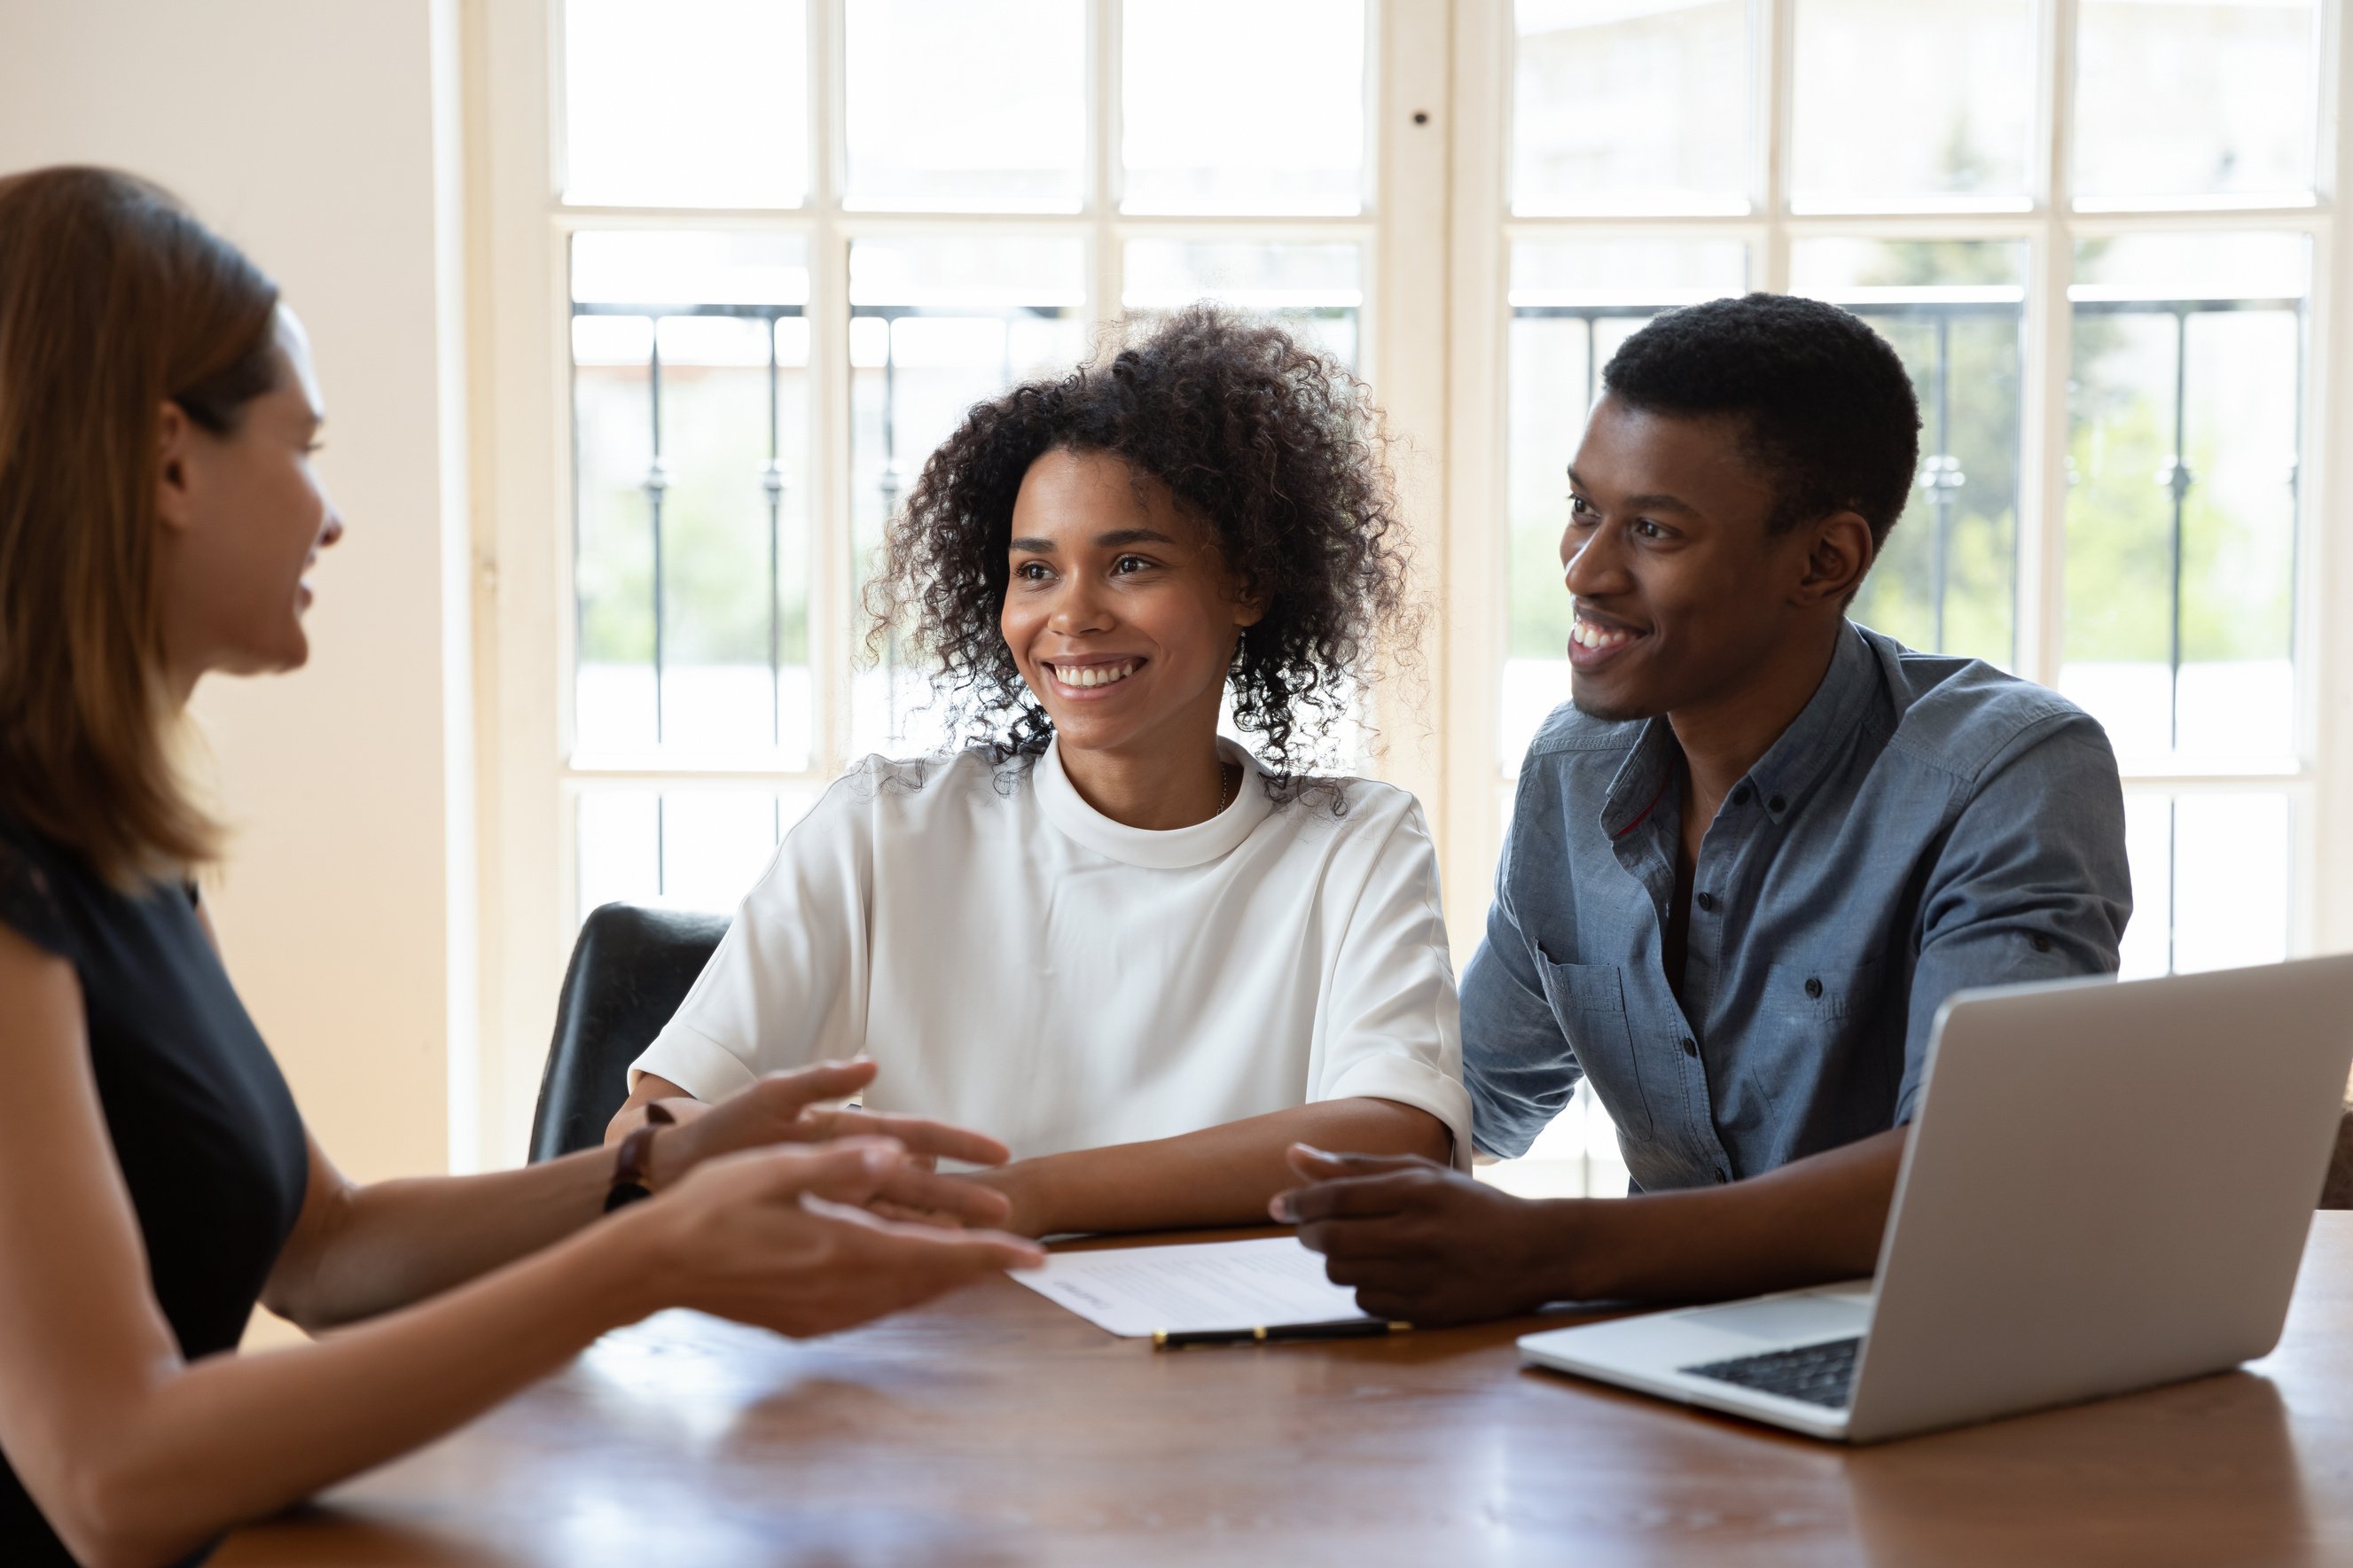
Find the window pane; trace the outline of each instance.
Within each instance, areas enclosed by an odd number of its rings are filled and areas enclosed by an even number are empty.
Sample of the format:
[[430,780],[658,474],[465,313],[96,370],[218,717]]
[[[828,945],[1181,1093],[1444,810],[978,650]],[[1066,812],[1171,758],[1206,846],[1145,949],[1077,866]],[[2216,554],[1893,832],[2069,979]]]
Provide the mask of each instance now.
[[[861,582],[874,569],[887,518],[895,513],[928,455],[955,429],[970,405],[1026,377],[1065,374],[1084,354],[1084,254],[1075,239],[859,239],[850,251],[852,403],[851,458],[853,552]],[[886,647],[882,668],[859,669],[852,692],[851,753],[917,754],[934,750],[941,737],[923,668],[902,663],[894,642]]]
[[1535,1140],[1525,1156],[1483,1166],[1476,1173],[1480,1180],[1523,1197],[1540,1199],[1568,1197],[1620,1197],[1627,1194],[1629,1176],[1612,1121],[1595,1098],[1588,1081],[1580,1081],[1570,1103]]
[[575,751],[602,753],[648,750],[658,744],[653,678],[652,535],[647,487],[652,469],[649,365],[653,324],[644,317],[575,317],[573,324],[575,541],[574,565],[576,624]]
[[1361,210],[1364,187],[1366,5],[1353,0],[1126,0],[1122,13],[1124,207],[1138,213],[1351,214]]
[[665,793],[660,801],[661,894],[665,901],[702,910],[731,910],[756,880],[773,857],[780,828],[780,806],[776,795],[763,792],[698,790],[689,793]]
[[2082,0],[2076,68],[2075,180],[2079,201],[2095,205],[2198,197],[2300,197],[2314,187],[2319,8],[2315,0]]
[[2284,793],[2231,793],[2170,795],[2134,793],[2126,796],[2127,841],[2136,906],[2124,945],[2122,977],[2136,978],[2279,962],[2288,952],[2293,816],[2290,801]]
[[564,13],[565,74],[565,198],[581,204],[733,207],[798,205],[807,191],[807,14],[804,0],[668,0],[659,7],[635,0],[567,0]]
[[807,766],[813,731],[807,641],[807,328],[800,312],[807,284],[802,241],[793,237],[678,233],[580,234],[574,242],[574,371],[577,514],[574,573],[578,605],[574,754],[586,765],[679,765],[692,759],[794,770]]
[[2026,205],[2035,54],[2028,0],[1909,0],[1898,6],[1883,0],[1801,0],[1797,14],[1793,202],[1799,210],[1870,210],[1896,205]]
[[946,210],[1074,211],[1082,205],[1087,139],[1085,56],[1087,31],[1083,0],[849,0],[847,14],[848,206]]
[[2079,244],[2073,300],[2074,370],[2066,539],[2066,631],[2060,686],[2101,719],[2125,759],[2156,765],[2285,763],[2294,752],[2293,612],[2305,243],[2298,236],[2134,237]]
[[688,301],[709,304],[805,305],[809,284],[804,245],[797,238],[721,232],[660,230],[616,232],[586,231],[575,236],[572,251],[572,297],[575,303],[603,305]]
[[2186,973],[2278,962],[2287,957],[2291,807],[2285,794],[2183,795],[2173,801],[2175,847],[2171,921],[2174,970]]
[[780,839],[815,803],[818,790],[659,790],[641,786],[585,789],[577,802],[579,916],[607,902],[619,901],[716,911],[731,911],[765,871]]
[[1273,241],[1152,240],[1129,241],[1124,251],[1124,308],[1132,315],[1150,315],[1173,310],[1198,300],[1211,299],[1277,318],[1302,341],[1312,342],[1352,367],[1357,363],[1362,298],[1360,247],[1352,243],[1298,243]]
[[2159,976],[2171,972],[2171,898],[2174,828],[2171,796],[2159,794],[2129,793],[2125,796],[2126,852],[2135,906],[2121,945],[2119,977],[2129,980]]
[[1513,248],[1508,357],[1507,412],[1509,625],[1501,700],[1500,764],[1507,774],[1514,773],[1537,726],[1570,692],[1566,653],[1572,603],[1562,584],[1558,547],[1567,521],[1567,469],[1605,364],[1620,342],[1662,309],[1742,291],[1746,269],[1746,247],[1738,241],[1616,241],[1521,242]]
[[1923,650],[1967,655],[2006,667],[2013,662],[2025,246],[2011,242],[1820,239],[1792,247],[1792,290],[1837,303],[1859,314],[1895,347],[1910,372],[1922,413],[1921,468],[1910,502],[1891,533],[1853,607],[1854,618]]
[[610,902],[647,903],[659,900],[660,886],[659,794],[650,790],[599,790],[583,792],[576,804],[578,917],[583,918],[598,907]]
[[1512,201],[1519,214],[1746,212],[1751,185],[1751,80],[1747,6],[1739,0],[1662,0],[1632,5],[1622,0],[1517,0],[1512,153]]

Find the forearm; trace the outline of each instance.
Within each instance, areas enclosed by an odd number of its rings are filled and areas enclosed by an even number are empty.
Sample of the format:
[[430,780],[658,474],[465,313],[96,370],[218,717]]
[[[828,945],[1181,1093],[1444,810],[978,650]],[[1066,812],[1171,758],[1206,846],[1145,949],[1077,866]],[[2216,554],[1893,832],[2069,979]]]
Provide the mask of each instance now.
[[1160,1140],[1108,1146],[1018,1162],[980,1179],[1000,1187],[1016,1206],[1010,1228],[1032,1236],[1088,1231],[1130,1231],[1264,1223],[1271,1196],[1296,1183],[1284,1153],[1294,1142],[1379,1153],[1418,1153],[1444,1163],[1451,1157],[1451,1136],[1443,1123],[1427,1111],[1394,1101],[1358,1097],[1318,1102]]
[[608,1123],[603,1141],[608,1145],[616,1143],[646,1120],[648,1107],[657,1100],[692,1097],[681,1087],[668,1079],[650,1073],[637,1073],[634,1077],[628,1098]]
[[1871,1275],[1874,1268],[1907,1134],[1900,1128],[1796,1162],[1766,1174],[1725,1186],[1603,1201],[1574,1200],[1545,1205],[1544,1226],[1555,1232],[1543,1294],[1552,1299],[1695,1301],[1725,1299]]
[[608,1329],[634,1321],[659,1304],[647,1290],[644,1247],[618,1222],[423,1304],[317,1343],[256,1356],[220,1355],[170,1373],[77,1433],[73,1450],[90,1456],[76,1489],[90,1519],[106,1521],[104,1561],[170,1561],[233,1522],[267,1514],[442,1434],[559,1366]]
[[598,1216],[614,1166],[614,1154],[599,1148],[533,1166],[473,1176],[406,1179],[348,1187],[336,1203],[331,1222],[283,1260],[265,1299],[272,1310],[308,1329],[326,1328],[376,1315],[426,1299],[548,1247]]

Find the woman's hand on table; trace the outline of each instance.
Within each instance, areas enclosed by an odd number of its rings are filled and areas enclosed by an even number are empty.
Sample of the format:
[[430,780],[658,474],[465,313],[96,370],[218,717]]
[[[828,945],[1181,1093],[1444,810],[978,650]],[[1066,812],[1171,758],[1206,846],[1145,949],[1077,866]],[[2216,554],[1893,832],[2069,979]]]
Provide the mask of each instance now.
[[1298,1177],[1286,1155],[1302,1136],[1399,1152],[1425,1150],[1442,1155],[1451,1151],[1451,1133],[1440,1120],[1422,1109],[1366,1096],[1315,1102],[1155,1139],[1039,1155],[963,1175],[966,1184],[1000,1193],[1011,1206],[997,1227],[1025,1236],[1228,1226],[1259,1223],[1271,1195]]
[[879,1213],[938,1224],[1005,1226],[1012,1215],[1007,1199],[984,1184],[934,1174],[932,1168],[942,1157],[991,1168],[1005,1163],[1009,1152],[993,1138],[933,1120],[825,1107],[863,1090],[876,1077],[877,1064],[862,1059],[767,1075],[733,1096],[710,1105],[686,1097],[657,1100],[677,1123],[654,1136],[649,1157],[649,1184],[658,1193],[676,1184],[703,1163],[740,1152],[782,1144],[821,1144],[842,1139],[887,1139],[904,1152],[890,1183],[874,1199]]
[[893,1222],[870,1212],[871,1205],[934,1206],[943,1182],[903,1145],[890,1138],[854,1135],[811,1146],[772,1146],[703,1159],[659,1199],[627,1209],[610,1224],[649,1251],[647,1277],[658,1298],[651,1306],[685,1306],[797,1337],[830,1333],[910,1307],[997,1271],[1042,1264],[1043,1251],[1027,1240],[996,1232]]
[[[945,1190],[935,1203],[912,1204],[881,1199],[870,1205],[878,1215],[916,1225],[950,1226],[981,1222],[1006,1233],[1034,1238],[1064,1227],[1054,1225],[1044,1211],[1048,1195],[1033,1162],[1027,1161],[936,1177]],[[985,1222],[968,1219],[967,1212],[984,1205],[992,1211]]]
[[[1006,1205],[1005,1215],[992,1223],[999,1229],[1026,1237],[1039,1237],[1066,1227],[1056,1223],[1047,1212],[1050,1183],[1041,1180],[1038,1161],[1019,1161],[993,1169],[965,1173],[955,1180],[969,1190],[989,1194]],[[934,1216],[911,1214],[902,1217],[922,1220]]]

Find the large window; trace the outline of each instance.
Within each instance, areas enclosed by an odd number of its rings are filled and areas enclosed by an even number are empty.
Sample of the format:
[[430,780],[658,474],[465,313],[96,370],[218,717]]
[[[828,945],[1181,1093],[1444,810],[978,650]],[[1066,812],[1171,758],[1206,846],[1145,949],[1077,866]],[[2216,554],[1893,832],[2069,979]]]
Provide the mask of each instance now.
[[[1366,693],[1359,765],[1419,791],[1439,839],[1458,965],[1477,940],[1526,738],[1568,690],[1558,558],[1567,464],[1609,354],[1660,310],[1748,288],[1804,292],[1854,309],[1889,339],[1915,376],[1925,420],[1918,484],[1855,613],[1915,647],[1978,657],[2072,694],[2107,725],[2126,770],[2137,906],[2125,962],[2135,974],[2261,960],[2353,938],[2353,861],[2327,806],[2353,820],[2337,729],[2321,574],[2353,591],[2318,522],[2343,348],[2332,346],[2333,113],[2343,54],[2336,0],[516,0],[480,11],[489,121],[486,454],[484,748],[487,1157],[508,1159],[528,1113],[552,989],[581,914],[609,898],[727,908],[825,784],[860,753],[923,747],[936,733],[925,682],[890,638],[868,659],[859,599],[886,522],[963,409],[1021,376],[1061,370],[1136,321],[1205,295],[1278,315],[1355,365],[1398,422],[1398,464],[1435,621],[1403,672]],[[1556,1191],[1622,1189],[1608,1122],[1582,1100],[1508,1180]]]
[[[1487,58],[1508,57],[1513,96],[1490,133],[1504,165],[1492,189],[1500,300],[1465,297],[1456,316],[1457,363],[1480,367],[1483,338],[1500,334],[1501,451],[1455,448],[1451,460],[1498,466],[1507,536],[1473,565],[1504,580],[1488,811],[1451,815],[1456,838],[1504,832],[1514,774],[1535,726],[1569,690],[1557,543],[1565,519],[1565,466],[1610,350],[1661,309],[1747,288],[1802,292],[1852,308],[1888,338],[1912,373],[1925,420],[1917,487],[1853,614],[1915,647],[1978,657],[2070,694],[2106,725],[2126,773],[2136,909],[2124,961],[2128,975],[2274,960],[2303,945],[2317,775],[2307,713],[2313,629],[2298,619],[2316,247],[2326,238],[2318,136],[2325,15],[2315,0],[2086,0],[2065,5],[2016,0],[1519,1]],[[1528,1182],[1609,1190],[1623,1179],[1606,1118],[1583,1100],[1541,1141]]]
[[1362,0],[1290,0],[1277,8],[1198,0],[860,0],[811,5],[788,0],[570,0],[560,8],[562,160],[552,210],[568,242],[572,467],[570,720],[561,781],[573,845],[575,916],[611,899],[730,906],[826,781],[859,754],[926,750],[940,738],[927,683],[889,637],[870,658],[859,602],[885,531],[927,457],[972,405],[1020,378],[1060,374],[1085,356],[1105,326],[1208,296],[1280,316],[1356,363],[1369,224],[1367,13]]

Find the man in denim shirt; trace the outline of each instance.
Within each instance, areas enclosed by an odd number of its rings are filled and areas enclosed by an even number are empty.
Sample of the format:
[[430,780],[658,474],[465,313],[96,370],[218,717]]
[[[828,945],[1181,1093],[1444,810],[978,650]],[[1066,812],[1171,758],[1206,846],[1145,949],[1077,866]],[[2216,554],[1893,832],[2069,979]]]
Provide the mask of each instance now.
[[1846,620],[1844,612],[1905,503],[1916,463],[1918,412],[1902,362],[1858,319],[1816,301],[1755,294],[1673,311],[1630,337],[1612,361],[1574,462],[1562,560],[1574,605],[1572,702],[1550,716],[1528,752],[1485,939],[1462,978],[1464,1054],[1482,1149],[1516,1156],[1588,1079],[1617,1126],[1637,1196],[1630,1201],[1521,1201],[1421,1161],[1293,1152],[1307,1185],[1276,1201],[1371,1312],[1428,1324],[1505,1314],[1558,1299],[1690,1300],[1746,1294],[1872,1272],[1937,1008],[1961,987],[2115,972],[2130,901],[2118,773],[2100,726],[2060,696],[1968,659],[1919,655]]

